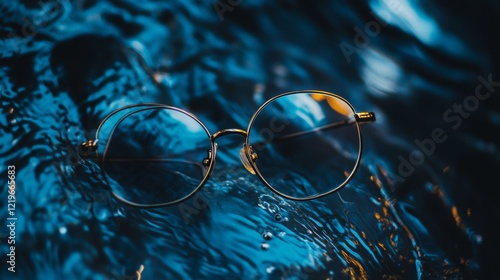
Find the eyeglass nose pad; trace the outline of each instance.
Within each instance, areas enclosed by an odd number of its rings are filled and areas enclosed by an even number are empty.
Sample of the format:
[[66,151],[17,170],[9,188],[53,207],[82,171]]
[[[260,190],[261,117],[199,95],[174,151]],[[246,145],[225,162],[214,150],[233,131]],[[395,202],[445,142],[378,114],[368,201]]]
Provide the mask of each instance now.
[[210,148],[207,152],[207,157],[202,160],[202,165],[205,167],[209,167],[211,163],[212,159],[212,151]]
[[209,170],[213,160],[214,160],[217,146],[215,144],[214,148],[215,148],[214,152],[212,149],[207,150],[207,157],[202,160],[202,164],[205,168],[204,173],[204,177],[208,171]]
[[[243,165],[251,174],[255,175],[256,173],[254,169],[249,161],[249,159],[247,156],[246,151],[247,147],[245,144],[240,150],[239,156],[240,154],[240,159]],[[251,159],[254,163],[258,157],[256,153],[254,152],[253,151],[251,146],[247,148],[250,150],[248,151]]]

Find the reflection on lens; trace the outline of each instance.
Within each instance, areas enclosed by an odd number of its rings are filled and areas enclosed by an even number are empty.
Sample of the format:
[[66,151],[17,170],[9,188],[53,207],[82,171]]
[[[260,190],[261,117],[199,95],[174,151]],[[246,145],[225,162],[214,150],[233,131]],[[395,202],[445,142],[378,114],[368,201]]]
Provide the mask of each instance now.
[[328,193],[343,185],[357,167],[360,154],[360,144],[359,125],[355,122],[354,111],[351,105],[342,98],[332,94],[313,92],[296,92],[273,99],[263,106],[254,118],[250,125],[248,143],[259,158],[255,161],[258,173],[270,187],[283,195],[295,198],[307,198]]
[[198,121],[188,114],[176,109],[158,106],[146,108],[137,108],[117,117],[111,118],[104,123],[98,135],[100,147],[105,147],[102,151],[102,167],[106,178],[114,194],[119,198],[129,203],[144,206],[151,206],[173,202],[186,197],[193,193],[200,185],[204,179],[207,172],[202,162],[211,146],[206,128]]

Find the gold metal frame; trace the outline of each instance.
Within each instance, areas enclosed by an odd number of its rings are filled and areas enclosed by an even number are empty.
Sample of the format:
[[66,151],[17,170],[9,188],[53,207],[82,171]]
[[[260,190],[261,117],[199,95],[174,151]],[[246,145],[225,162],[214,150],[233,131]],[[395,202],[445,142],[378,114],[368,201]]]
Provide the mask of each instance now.
[[[205,131],[210,142],[211,149],[207,151],[207,157],[203,160],[202,165],[206,169],[202,180],[196,188],[190,193],[184,197],[173,201],[155,204],[140,204],[129,201],[121,197],[112,190],[113,195],[122,202],[132,206],[149,208],[167,206],[179,203],[193,196],[209,179],[215,165],[217,150],[217,145],[216,140],[220,137],[231,134],[237,134],[245,137],[245,143],[240,153],[241,162],[247,170],[258,177],[265,185],[275,193],[281,196],[292,200],[303,201],[315,199],[325,196],[337,191],[343,187],[351,180],[359,165],[362,152],[362,137],[360,124],[374,122],[376,118],[373,112],[364,112],[356,113],[352,105],[344,98],[340,96],[329,92],[317,90],[301,90],[284,93],[273,97],[260,106],[258,110],[253,114],[246,131],[245,130],[233,128],[220,130],[211,135],[206,126],[194,115],[182,109],[166,105],[154,103],[144,103],[127,106],[116,110],[112,112],[103,119],[97,129],[96,133],[95,140],[89,140],[81,144],[78,150],[81,157],[85,159],[90,158],[97,159],[101,164],[101,170],[103,177],[107,180],[102,162],[101,156],[98,151],[99,140],[98,136],[105,122],[115,115],[128,109],[139,108],[126,113],[118,119],[109,134],[111,136],[119,123],[131,115],[139,112],[158,108],[172,110],[180,112],[188,116],[197,122]],[[328,192],[306,197],[293,197],[280,192],[271,185],[261,174],[256,163],[258,155],[253,152],[252,147],[249,142],[251,128],[255,120],[261,111],[270,103],[279,98],[290,95],[299,93],[320,94],[338,98],[347,104],[354,113],[354,118],[349,120],[330,124],[308,131],[287,135],[279,140],[292,138],[326,129],[355,123],[357,129],[359,144],[358,156],[355,165],[347,178],[338,186]],[[103,152],[103,156],[108,149],[108,145],[106,145]],[[140,159],[154,161],[159,159]]]
[[358,134],[359,145],[358,156],[354,167],[347,178],[337,187],[325,193],[304,197],[293,197],[280,192],[269,183],[260,172],[256,164],[256,157],[253,153],[249,141],[249,134],[247,134],[245,145],[245,153],[252,168],[264,184],[274,192],[281,196],[291,200],[303,201],[315,199],[323,197],[337,191],[343,187],[349,182],[359,166],[362,152],[362,135],[360,127],[361,123],[375,122],[375,116],[373,112],[366,112],[356,113],[355,109],[346,99],[338,95],[329,92],[316,90],[303,90],[299,91],[294,91],[281,94],[274,97],[266,101],[254,114],[250,121],[246,132],[249,133],[252,126],[259,113],[270,103],[279,98],[292,94],[305,93],[322,94],[337,98],[345,102],[350,108],[354,114],[354,119],[349,122],[338,122],[321,127],[312,130],[284,136],[287,138],[295,137],[326,129],[340,126],[348,124],[355,123]]

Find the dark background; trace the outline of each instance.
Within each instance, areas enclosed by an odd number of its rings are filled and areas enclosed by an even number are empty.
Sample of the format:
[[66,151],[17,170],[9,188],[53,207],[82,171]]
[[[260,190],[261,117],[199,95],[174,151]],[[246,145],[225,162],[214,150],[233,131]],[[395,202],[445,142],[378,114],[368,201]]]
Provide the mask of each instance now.
[[[498,14],[500,5],[490,1],[436,3],[389,1],[205,1],[7,1],[0,3],[0,91],[0,170],[15,164],[17,171],[17,274],[8,273],[4,260],[1,275],[22,278],[66,277],[84,279],[126,279],[144,264],[144,280],[160,275],[169,278],[269,278],[294,277],[299,279],[362,278],[489,279],[495,276],[499,253],[497,222],[500,216],[498,204],[499,126]],[[254,97],[261,94],[263,100],[283,92],[310,88],[326,90],[345,96],[359,111],[374,110],[378,122],[363,128],[365,146],[361,168],[348,187],[324,200],[299,204],[277,199],[237,163],[237,152],[222,149],[211,183],[203,190],[214,197],[188,217],[177,207],[148,211],[125,207],[113,198],[99,176],[99,166],[79,161],[74,151],[78,144],[88,138],[104,116],[120,106],[142,102],[159,102],[188,109],[207,123],[211,132],[230,127],[244,128],[254,110],[261,104]],[[3,187],[0,206],[2,217],[7,217],[7,189]],[[2,228],[2,260],[6,259],[8,230]],[[483,94],[490,93],[483,101],[474,96],[479,85]],[[273,220],[277,211],[289,220]],[[416,143],[427,142],[427,153]],[[268,232],[275,234],[271,241],[263,237]],[[495,81],[488,88],[481,79]],[[436,129],[442,136],[431,140]],[[269,250],[262,249],[261,243],[269,243]],[[1,177],[2,186],[7,186],[6,176]]]

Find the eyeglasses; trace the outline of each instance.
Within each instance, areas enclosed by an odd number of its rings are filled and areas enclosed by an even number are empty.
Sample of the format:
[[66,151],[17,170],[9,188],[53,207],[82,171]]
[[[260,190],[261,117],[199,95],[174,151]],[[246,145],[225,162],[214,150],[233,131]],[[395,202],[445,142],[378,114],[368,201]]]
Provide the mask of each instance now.
[[82,158],[93,157],[99,161],[103,175],[114,195],[126,204],[141,207],[157,207],[175,204],[191,197],[207,182],[215,164],[218,138],[230,134],[238,134],[246,138],[239,154],[243,166],[251,173],[258,176],[265,185],[277,194],[291,200],[309,200],[319,198],[337,191],[348,183],[357,169],[361,158],[362,142],[360,124],[375,121],[375,115],[371,112],[356,113],[352,105],[343,97],[324,91],[309,90],[290,92],[278,95],[265,102],[253,115],[246,131],[241,129],[226,129],[210,134],[207,128],[196,116],[179,108],[153,103],[132,105],[114,111],[104,118],[96,131],[96,139],[86,141],[80,145],[79,152]]

